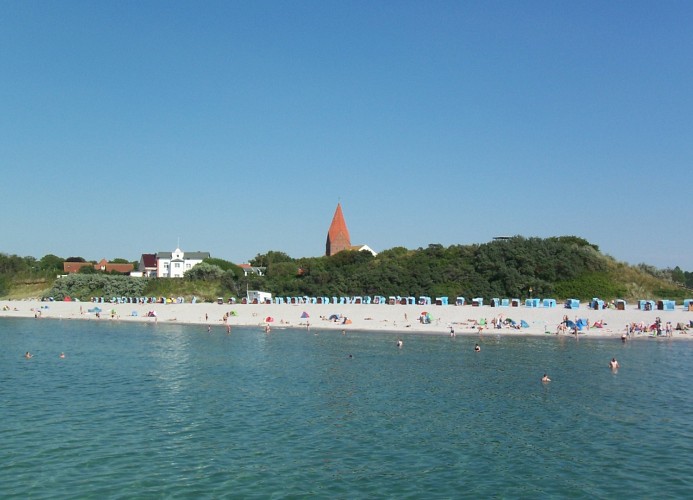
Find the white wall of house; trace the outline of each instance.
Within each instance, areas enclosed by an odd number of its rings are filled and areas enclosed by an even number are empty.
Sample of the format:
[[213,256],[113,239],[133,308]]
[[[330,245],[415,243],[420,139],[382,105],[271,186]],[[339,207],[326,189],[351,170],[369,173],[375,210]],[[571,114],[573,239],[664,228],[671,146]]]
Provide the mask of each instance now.
[[208,252],[194,252],[186,257],[186,254],[178,248],[173,252],[159,252],[157,255],[157,277],[162,278],[182,278],[185,272],[201,262],[210,255]]

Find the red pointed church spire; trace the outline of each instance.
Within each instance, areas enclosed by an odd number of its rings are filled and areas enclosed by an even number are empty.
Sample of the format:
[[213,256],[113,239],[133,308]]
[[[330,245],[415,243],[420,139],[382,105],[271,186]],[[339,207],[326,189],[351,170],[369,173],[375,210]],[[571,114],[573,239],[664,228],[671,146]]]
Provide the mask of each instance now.
[[343,250],[351,248],[350,236],[345,222],[340,202],[338,204],[335,212],[328,232],[326,244],[326,255],[329,256],[333,255]]

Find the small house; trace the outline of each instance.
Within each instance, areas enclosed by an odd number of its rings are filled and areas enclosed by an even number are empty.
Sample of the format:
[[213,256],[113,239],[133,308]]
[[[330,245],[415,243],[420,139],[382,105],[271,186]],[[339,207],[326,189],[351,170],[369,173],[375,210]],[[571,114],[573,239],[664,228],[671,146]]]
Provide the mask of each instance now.
[[518,298],[514,298],[512,299],[511,300],[511,307],[519,307],[521,303],[520,299]]
[[256,304],[261,303],[271,303],[272,294],[268,292],[258,291],[247,291],[247,302]]
[[627,303],[626,302],[624,299],[617,299],[615,302],[616,309],[619,310],[625,310],[626,308]]
[[499,307],[500,305],[500,299],[498,298],[492,298],[490,302],[490,306],[493,307]]
[[438,305],[448,305],[448,297],[437,297],[435,300],[435,304]]
[[547,308],[554,308],[558,305],[555,299],[545,298],[542,302],[542,307]]
[[457,297],[456,300],[455,305],[461,306],[465,305],[465,298],[463,297]]
[[537,298],[530,298],[525,300],[525,307],[532,308],[538,308],[539,306],[540,300]]
[[479,307],[483,306],[483,298],[479,297],[477,298],[473,298],[472,301],[472,306],[475,307]]

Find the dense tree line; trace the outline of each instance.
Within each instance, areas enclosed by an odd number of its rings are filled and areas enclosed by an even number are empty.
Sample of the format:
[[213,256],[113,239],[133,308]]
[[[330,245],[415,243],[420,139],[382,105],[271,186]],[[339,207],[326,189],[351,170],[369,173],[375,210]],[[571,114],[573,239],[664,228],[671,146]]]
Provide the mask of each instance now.
[[[502,298],[551,297],[559,300],[571,297],[582,299],[597,297],[605,299],[643,295],[673,298],[691,293],[675,284],[693,288],[693,273],[683,271],[679,268],[662,270],[647,265],[625,266],[600,253],[598,247],[578,237],[526,238],[520,236],[504,240],[495,240],[484,244],[443,246],[436,244],[414,250],[398,247],[383,251],[376,258],[367,252],[344,251],[330,257],[294,258],[280,251],[271,251],[251,259],[251,265],[266,269],[264,275],[245,275],[239,267],[221,259],[208,259],[187,271],[183,280],[140,278],[105,277],[93,280],[69,277],[56,280],[65,260],[84,262],[80,257],[62,258],[49,254],[40,259],[0,254],[0,296],[7,295],[11,287],[22,281],[45,280],[48,288],[55,282],[48,295],[60,298],[66,295],[87,299],[92,295],[115,296],[166,296],[193,295],[210,300],[218,296],[244,297],[246,289],[267,291],[276,296],[429,296],[466,297]],[[79,274],[104,275],[90,266],[85,266]],[[638,276],[650,276],[657,284],[646,284]],[[131,280],[139,280],[135,287]]]
[[330,257],[292,259],[278,251],[256,257],[251,264],[267,266],[264,288],[278,295],[297,296],[373,295],[430,296],[467,297],[502,297],[553,296],[561,290],[561,285],[607,271],[606,258],[598,252],[598,248],[579,238],[569,237],[543,239],[515,237],[507,240],[495,240],[486,244],[445,247],[436,243],[414,251],[399,247],[384,251],[374,258],[369,252],[345,251]]

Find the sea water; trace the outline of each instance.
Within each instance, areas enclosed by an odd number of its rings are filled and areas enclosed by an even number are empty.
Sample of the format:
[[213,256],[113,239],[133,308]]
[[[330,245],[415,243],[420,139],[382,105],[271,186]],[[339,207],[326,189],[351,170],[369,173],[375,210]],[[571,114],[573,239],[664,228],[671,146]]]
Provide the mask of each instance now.
[[[681,498],[693,496],[693,393],[690,372],[693,342],[644,339],[626,343],[611,339],[493,336],[458,337],[288,329],[234,328],[229,336],[223,328],[166,324],[139,324],[102,321],[4,320],[0,320],[0,495],[4,498],[417,498],[548,498]],[[622,364],[616,373],[607,367],[613,356]],[[540,383],[544,371],[553,379],[551,383]]]

